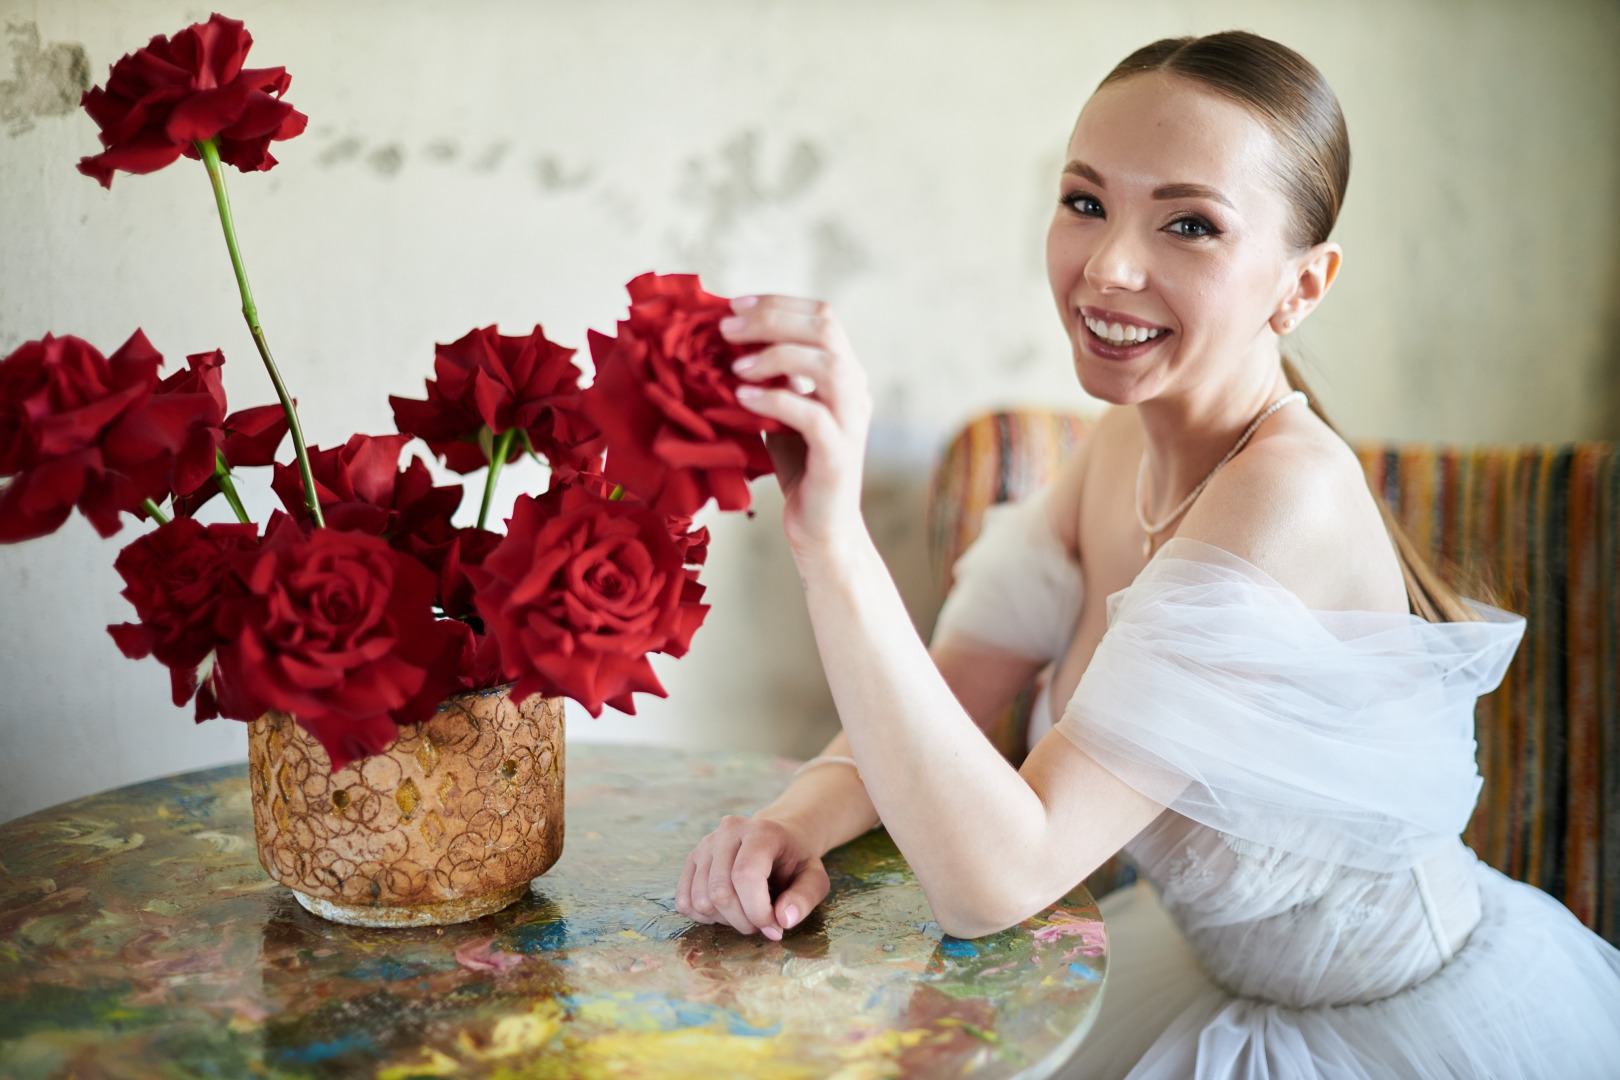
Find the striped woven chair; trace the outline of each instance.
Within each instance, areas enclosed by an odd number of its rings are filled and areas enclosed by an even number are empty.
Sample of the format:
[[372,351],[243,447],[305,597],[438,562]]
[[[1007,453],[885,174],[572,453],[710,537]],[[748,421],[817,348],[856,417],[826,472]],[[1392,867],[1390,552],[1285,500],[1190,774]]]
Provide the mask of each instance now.
[[[1614,443],[1588,444],[1492,448],[1362,445],[1356,449],[1373,487],[1382,493],[1415,542],[1470,591],[1529,618],[1525,641],[1498,690],[1480,701],[1477,713],[1478,760],[1485,787],[1464,838],[1486,862],[1559,898],[1585,924],[1620,945],[1620,452]],[[947,446],[931,480],[928,522],[931,561],[943,596],[952,564],[977,533],[986,507],[1022,497],[1038,486],[1075,447],[1089,425],[1073,415],[1034,410],[990,414],[970,421]],[[1026,692],[989,734],[998,747],[1015,762],[1021,758],[1031,692]],[[1132,878],[1129,868],[1114,861],[1087,881],[1096,896]]]

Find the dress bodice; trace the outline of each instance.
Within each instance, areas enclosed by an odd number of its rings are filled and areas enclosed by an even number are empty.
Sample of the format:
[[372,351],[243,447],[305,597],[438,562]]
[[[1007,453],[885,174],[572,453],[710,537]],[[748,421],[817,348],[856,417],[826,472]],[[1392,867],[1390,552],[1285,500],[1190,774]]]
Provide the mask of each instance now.
[[1164,906],[1209,977],[1235,995],[1301,1007],[1379,1000],[1430,977],[1462,947],[1481,916],[1473,853],[1457,840],[1403,871],[1375,871],[1344,866],[1248,841],[1167,811],[1126,848],[1142,874],[1157,886]]

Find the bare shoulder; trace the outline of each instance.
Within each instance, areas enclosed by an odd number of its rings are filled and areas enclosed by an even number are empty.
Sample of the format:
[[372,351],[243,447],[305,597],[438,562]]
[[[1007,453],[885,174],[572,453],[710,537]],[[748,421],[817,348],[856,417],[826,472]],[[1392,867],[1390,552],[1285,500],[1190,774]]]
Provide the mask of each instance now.
[[1215,478],[1187,516],[1176,535],[1216,545],[1258,566],[1316,610],[1408,611],[1403,576],[1390,539],[1357,457],[1343,440],[1310,411],[1298,407],[1281,414]]
[[1080,512],[1088,475],[1095,473],[1098,461],[1116,452],[1122,442],[1129,442],[1133,453],[1140,453],[1141,431],[1133,409],[1110,407],[1093,418],[1075,453],[1065,461],[1054,480],[1048,500],[1048,509],[1055,533],[1070,551],[1077,551]]

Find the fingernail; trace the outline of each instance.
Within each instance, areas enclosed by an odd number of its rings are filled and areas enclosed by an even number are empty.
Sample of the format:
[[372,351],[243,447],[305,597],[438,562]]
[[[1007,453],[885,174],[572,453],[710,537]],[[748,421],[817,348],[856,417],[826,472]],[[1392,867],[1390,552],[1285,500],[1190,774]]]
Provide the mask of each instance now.
[[784,909],[782,921],[786,927],[790,928],[796,925],[800,920],[800,913],[798,909],[795,905],[790,905]]
[[722,334],[727,334],[734,333],[741,329],[744,324],[744,320],[737,316],[729,316],[720,320],[718,325]]
[[756,366],[758,360],[753,356],[747,356],[739,359],[734,362],[732,366],[733,371],[737,373],[745,372]]
[[782,938],[782,930],[772,927],[762,927],[761,932],[763,936],[772,941],[780,941]]
[[739,400],[748,401],[752,401],[762,399],[764,392],[760,387],[749,385],[738,387],[736,393]]
[[744,311],[755,306],[758,302],[758,297],[751,295],[732,298],[731,305],[733,310],[739,312]]

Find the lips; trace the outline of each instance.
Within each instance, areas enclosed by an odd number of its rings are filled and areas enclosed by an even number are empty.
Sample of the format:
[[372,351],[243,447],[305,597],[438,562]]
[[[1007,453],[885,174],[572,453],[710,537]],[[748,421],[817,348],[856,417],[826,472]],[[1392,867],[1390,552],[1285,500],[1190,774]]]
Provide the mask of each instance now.
[[1080,309],[1084,330],[1083,335],[1090,350],[1104,358],[1114,360],[1129,360],[1145,354],[1173,333],[1170,329],[1121,313],[1095,308],[1085,307]]

